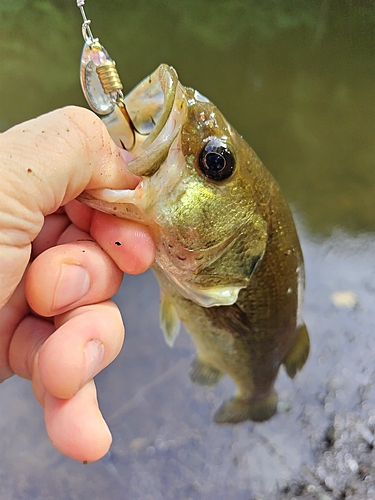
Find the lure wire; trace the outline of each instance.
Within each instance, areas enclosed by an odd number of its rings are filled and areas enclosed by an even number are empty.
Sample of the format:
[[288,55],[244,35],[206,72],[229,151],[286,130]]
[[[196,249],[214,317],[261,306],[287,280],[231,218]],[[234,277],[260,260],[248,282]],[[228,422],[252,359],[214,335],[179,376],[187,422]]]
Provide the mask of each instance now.
[[82,34],[85,41],[88,45],[92,45],[95,41],[98,41],[98,39],[94,39],[90,26],[91,22],[92,21],[87,18],[84,8],[85,2],[85,0],[76,0],[77,7],[79,8],[83,19],[82,30]]

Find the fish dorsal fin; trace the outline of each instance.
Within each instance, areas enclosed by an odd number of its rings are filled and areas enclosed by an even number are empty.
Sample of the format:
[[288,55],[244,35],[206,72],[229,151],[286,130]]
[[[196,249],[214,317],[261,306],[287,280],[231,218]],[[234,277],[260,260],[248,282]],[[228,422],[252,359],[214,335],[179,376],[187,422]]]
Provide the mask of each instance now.
[[179,333],[181,323],[176,310],[169,296],[162,292],[161,291],[160,306],[160,325],[163,332],[164,338],[166,342],[169,347],[173,347],[175,340]]

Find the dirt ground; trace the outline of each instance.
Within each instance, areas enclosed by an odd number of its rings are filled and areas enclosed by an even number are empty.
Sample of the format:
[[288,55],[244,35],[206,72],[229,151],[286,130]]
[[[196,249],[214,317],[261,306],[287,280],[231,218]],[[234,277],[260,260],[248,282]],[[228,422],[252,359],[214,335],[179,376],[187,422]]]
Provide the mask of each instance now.
[[375,264],[373,259],[375,239],[366,235],[355,238],[339,233],[323,241],[312,241],[302,234],[307,274],[305,316],[312,342],[311,354],[303,371],[291,382],[282,371],[277,382],[280,401],[278,414],[268,422],[260,424],[247,423],[235,426],[218,426],[212,423],[212,417],[217,407],[233,393],[233,385],[227,377],[213,390],[195,386],[188,379],[189,366],[195,353],[187,334],[181,334],[172,350],[165,345],[158,324],[158,287],[151,273],[136,277],[126,277],[118,297],[127,327],[125,348],[118,359],[97,380],[101,406],[113,433],[114,440],[111,450],[103,460],[86,466],[64,457],[53,449],[45,433],[42,412],[32,395],[29,383],[15,378],[4,383],[0,392],[1,413],[0,418],[0,499],[5,500],[53,499],[128,500],[286,500],[297,499],[316,500],[343,499],[358,500],[375,499],[375,455],[374,448],[375,410],[374,363],[375,344],[374,327]]

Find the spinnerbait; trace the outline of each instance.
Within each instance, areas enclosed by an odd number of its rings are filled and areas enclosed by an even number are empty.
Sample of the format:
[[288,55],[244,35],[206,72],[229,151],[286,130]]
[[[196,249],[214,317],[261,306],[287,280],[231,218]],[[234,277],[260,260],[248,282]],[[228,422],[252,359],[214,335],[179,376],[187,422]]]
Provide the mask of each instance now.
[[77,0],[77,7],[80,9],[83,20],[82,29],[82,33],[85,43],[82,52],[80,70],[80,79],[83,92],[88,103],[92,110],[99,115],[107,127],[112,137],[118,146],[129,151],[132,150],[135,144],[135,136],[136,130],[127,110],[125,105],[123,91],[122,93],[123,86],[117,71],[115,61],[112,60],[105,48],[100,43],[98,38],[94,38],[90,26],[91,22],[86,16],[84,9],[85,0]]

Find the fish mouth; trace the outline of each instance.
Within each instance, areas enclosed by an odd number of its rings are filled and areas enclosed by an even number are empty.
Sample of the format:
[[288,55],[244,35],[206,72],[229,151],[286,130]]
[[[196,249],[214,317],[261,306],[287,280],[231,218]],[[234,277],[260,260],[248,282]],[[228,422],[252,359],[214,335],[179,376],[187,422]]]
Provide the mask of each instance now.
[[[146,222],[144,202],[144,183],[157,172],[167,156],[172,145],[176,138],[181,127],[185,108],[182,88],[178,80],[178,76],[174,68],[162,63],[151,75],[146,78],[124,97],[110,114],[101,117],[116,145],[124,151],[127,172],[140,177],[139,183],[132,189],[120,189],[116,186],[94,190],[88,190],[81,194],[78,199],[94,208],[107,212]],[[128,204],[132,204],[134,208],[124,207]],[[117,209],[121,204],[121,210]]]
[[152,176],[165,158],[167,152],[177,133],[176,120],[171,120],[178,90],[178,76],[174,68],[162,63],[155,72],[146,78],[131,91],[123,100],[119,101],[114,112],[102,118],[112,138],[119,147],[124,149],[133,155],[133,159],[127,164],[127,170],[131,173],[144,177]]

